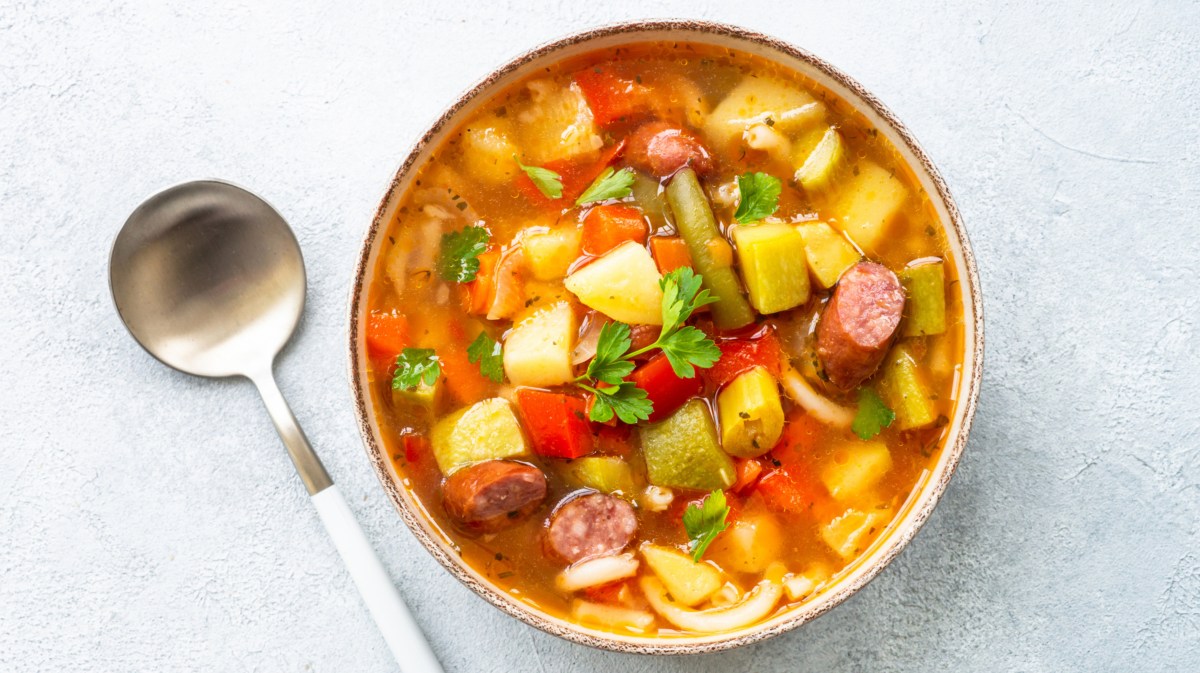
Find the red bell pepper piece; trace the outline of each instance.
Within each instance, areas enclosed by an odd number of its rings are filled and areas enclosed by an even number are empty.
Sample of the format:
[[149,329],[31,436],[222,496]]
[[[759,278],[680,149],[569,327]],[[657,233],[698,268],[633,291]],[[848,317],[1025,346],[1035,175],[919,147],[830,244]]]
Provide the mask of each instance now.
[[419,462],[423,455],[429,454],[430,448],[429,441],[424,436],[417,434],[407,434],[403,436],[403,444],[405,460],[407,463],[412,464]]
[[649,422],[656,422],[668,416],[688,401],[700,393],[704,384],[699,376],[684,379],[677,376],[666,356],[659,354],[633,371],[628,379],[647,392],[648,397],[653,404],[653,411],[649,418]]
[[385,359],[393,359],[401,353],[408,344],[408,322],[406,316],[393,312],[372,311],[367,319],[365,334],[369,352],[373,355],[378,355]]
[[583,223],[581,246],[583,252],[589,255],[600,256],[626,241],[635,241],[644,244],[648,231],[648,227],[641,211],[635,207],[619,204],[594,206],[589,212]]
[[479,255],[479,267],[475,280],[465,283],[467,312],[476,315],[487,315],[496,295],[496,280],[495,276],[501,253],[498,249],[492,248]]
[[580,457],[593,451],[594,441],[586,414],[585,402],[581,397],[521,387],[516,390],[515,399],[535,452],[542,456],[548,457],[572,459]]
[[738,493],[753,488],[757,483],[759,478],[762,474],[763,468],[762,462],[757,459],[735,459],[736,473],[736,479],[734,484],[730,490]]
[[579,72],[575,77],[575,81],[579,86],[598,125],[604,127],[616,121],[626,121],[637,113],[648,110],[651,102],[651,89],[634,80],[621,77],[610,71],[597,68],[591,68]]
[[551,199],[543,194],[523,171],[518,175],[516,182],[517,190],[521,192],[531,204],[547,210],[555,210],[573,206],[575,201],[607,166],[612,163],[625,148],[625,141],[623,140],[603,151],[595,161],[583,162],[572,160],[563,160],[547,162],[543,167],[559,174],[563,189],[561,199]]
[[756,366],[764,366],[773,375],[777,377],[781,374],[784,355],[778,340],[773,331],[767,330],[757,337],[746,339],[731,339],[720,341],[717,345],[723,355],[710,369],[703,370],[706,378],[716,386],[721,386],[734,378],[739,374]]

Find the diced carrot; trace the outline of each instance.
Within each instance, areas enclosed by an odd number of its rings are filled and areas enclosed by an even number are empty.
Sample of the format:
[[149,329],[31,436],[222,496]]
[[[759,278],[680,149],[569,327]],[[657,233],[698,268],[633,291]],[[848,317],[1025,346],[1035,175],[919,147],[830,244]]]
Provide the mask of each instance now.
[[621,77],[610,71],[599,68],[591,68],[579,72],[575,77],[575,81],[579,86],[588,104],[596,123],[602,127],[607,126],[615,121],[623,121],[633,117],[636,113],[648,110],[652,101],[650,88],[642,85],[635,80]]
[[595,161],[562,160],[547,162],[543,167],[559,174],[563,188],[562,199],[551,199],[543,194],[523,171],[517,176],[516,185],[517,189],[533,205],[552,211],[573,206],[575,201],[607,166],[613,162],[625,148],[625,141],[623,140],[604,150]]
[[495,274],[500,258],[500,253],[498,249],[492,248],[481,254],[478,258],[480,265],[475,279],[465,285],[467,301],[467,311],[472,314],[481,315],[487,314],[494,300],[496,292]]
[[655,422],[667,417],[689,400],[700,393],[704,383],[698,375],[685,379],[676,375],[666,355],[659,354],[633,371],[628,379],[647,392],[648,397],[653,404],[653,411],[649,418],[649,422]]
[[437,348],[438,359],[449,392],[461,403],[465,404],[474,402],[487,396],[495,385],[481,373],[478,365],[469,362],[464,346],[458,343]]
[[692,260],[686,242],[679,236],[658,236],[650,239],[650,250],[660,273],[665,274],[679,268],[692,266]]
[[408,322],[406,316],[393,312],[372,311],[367,319],[366,330],[366,338],[368,349],[371,354],[393,359],[402,352],[408,344]]
[[641,211],[635,207],[617,204],[592,207],[584,221],[582,232],[582,249],[585,254],[596,256],[602,255],[625,241],[633,241],[644,243],[649,229]]
[[754,486],[757,482],[762,473],[763,469],[761,461],[754,459],[735,459],[736,473],[736,481],[730,490],[740,493]]
[[811,462],[820,444],[824,439],[827,432],[826,426],[814,417],[801,410],[794,410],[788,417],[780,440],[772,450],[770,455],[785,467],[806,465]]
[[820,502],[828,497],[824,492],[822,486],[804,469],[799,466],[770,470],[759,480],[755,490],[760,494],[769,508],[775,511],[796,514],[807,512]]
[[515,393],[516,403],[536,453],[546,457],[573,459],[593,452],[594,442],[589,423],[585,415],[585,404],[583,399],[577,396],[551,392],[521,386]]
[[722,354],[720,359],[710,368],[702,371],[707,379],[717,387],[723,385],[741,373],[755,366],[764,366],[775,376],[780,376],[784,356],[777,337],[772,330],[766,330],[756,337],[747,339],[728,339],[716,343]]

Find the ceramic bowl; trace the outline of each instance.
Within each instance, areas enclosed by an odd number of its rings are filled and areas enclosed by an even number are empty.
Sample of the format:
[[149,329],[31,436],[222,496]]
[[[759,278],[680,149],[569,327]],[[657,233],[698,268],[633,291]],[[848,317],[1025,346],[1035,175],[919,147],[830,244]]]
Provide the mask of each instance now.
[[[501,66],[456,100],[416,143],[393,178],[369,228],[357,264],[350,305],[348,349],[357,417],[368,455],[390,499],[417,539],[450,573],[498,609],[536,628],[577,643],[620,652],[650,654],[693,654],[720,651],[760,641],[801,626],[837,606],[873,579],[896,557],[926,521],[945,490],[966,445],[980,385],[983,354],[983,323],[980,288],[972,252],[958,211],[946,185],[926,153],[891,111],[853,79],[814,55],[772,37],[728,25],[696,21],[642,21],[598,28],[566,37],[528,51]],[[538,610],[497,589],[453,552],[448,540],[432,525],[415,499],[398,478],[385,451],[369,392],[361,331],[367,309],[365,299],[383,235],[407,189],[410,178],[440,144],[477,106],[507,85],[548,64],[589,51],[630,43],[675,40],[729,47],[773,60],[804,74],[853,105],[890,140],[911,167],[947,230],[950,247],[962,279],[957,286],[964,309],[964,361],[956,392],[959,402],[944,449],[937,463],[904,504],[890,526],[871,547],[816,595],[800,606],[742,630],[712,635],[656,637],[613,634],[559,619]]]

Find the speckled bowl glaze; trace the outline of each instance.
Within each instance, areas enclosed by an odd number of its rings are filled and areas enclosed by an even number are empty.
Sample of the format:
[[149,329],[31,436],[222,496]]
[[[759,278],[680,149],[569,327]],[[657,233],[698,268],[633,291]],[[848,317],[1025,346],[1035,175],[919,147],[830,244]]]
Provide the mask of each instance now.
[[[416,143],[393,178],[369,228],[357,265],[350,303],[348,349],[356,414],[368,455],[383,486],[403,519],[419,541],[450,573],[501,611],[544,631],[577,643],[620,652],[648,654],[687,654],[710,653],[757,642],[799,627],[840,604],[880,573],[917,533],[940,499],[964,451],[976,406],[982,372],[983,350],[982,299],[973,254],[956,205],[932,161],[894,114],[858,83],[820,58],[775,38],[728,25],[696,21],[646,21],[606,26],[567,37],[530,50],[495,70],[454,102]],[[959,400],[947,443],[937,463],[902,506],[891,524],[870,548],[808,602],[743,630],[712,635],[667,637],[619,635],[583,626],[546,614],[498,590],[454,553],[448,540],[429,522],[419,502],[400,482],[385,451],[369,394],[361,330],[367,309],[365,298],[384,233],[409,185],[410,178],[442,141],[490,95],[545,65],[573,55],[624,44],[663,40],[674,40],[728,47],[764,57],[803,73],[857,107],[890,140],[911,167],[947,229],[950,246],[962,280],[958,285],[964,312],[964,364],[955,392]]]

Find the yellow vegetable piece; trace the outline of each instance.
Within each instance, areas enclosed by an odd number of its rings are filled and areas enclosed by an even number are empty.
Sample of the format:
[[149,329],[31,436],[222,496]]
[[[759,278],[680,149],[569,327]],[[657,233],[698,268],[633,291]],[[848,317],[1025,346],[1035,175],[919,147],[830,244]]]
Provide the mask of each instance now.
[[565,286],[584,304],[618,321],[633,324],[662,325],[662,292],[659,283],[661,277],[652,256],[642,245],[632,241],[626,241],[599,258],[566,277]]
[[569,476],[575,483],[607,494],[618,493],[633,497],[636,488],[632,469],[628,462],[621,458],[609,456],[586,456],[570,462],[565,468]]
[[573,82],[566,87],[549,79],[538,79],[526,84],[530,94],[530,104],[519,112],[520,146],[524,154],[523,162],[529,165],[543,166],[552,161],[592,156],[603,146],[603,140],[599,135],[590,109],[578,85]]
[[816,222],[798,225],[797,229],[804,240],[808,267],[820,286],[827,289],[833,287],[842,274],[861,259],[860,253],[843,235],[824,222]]
[[653,485],[670,488],[676,487],[710,491],[731,486],[735,480],[736,472],[732,462],[719,446],[713,420],[706,404],[700,400],[692,400],[661,422],[642,426],[639,430],[648,481]]
[[519,169],[512,159],[517,150],[512,141],[511,124],[503,119],[493,116],[481,119],[463,131],[462,140],[463,170],[469,178],[492,184],[509,183],[514,179]]
[[763,366],[757,366],[739,375],[722,388],[716,400],[721,430],[721,447],[728,453],[742,457],[754,457],[767,453],[779,440],[784,426],[784,416],[776,380]]
[[724,581],[722,573],[714,567],[704,562],[698,563],[693,561],[689,555],[672,548],[646,543],[639,548],[648,567],[657,575],[675,602],[690,607],[696,605],[720,589]]
[[755,124],[766,124],[769,118],[771,128],[784,133],[790,133],[824,119],[826,107],[807,92],[800,89],[793,84],[768,76],[744,77],[711,112],[705,122],[703,130],[718,151],[728,150],[731,143],[741,140],[744,132]]
[[396,407],[404,409],[421,408],[433,410],[440,401],[443,389],[442,379],[438,378],[433,385],[427,385],[422,381],[413,389],[392,389],[392,395],[393,403]]
[[457,411],[438,421],[431,433],[431,446],[436,461],[443,474],[448,475],[460,468],[473,463],[529,455],[529,448],[516,416],[507,400],[500,398],[489,398]]
[[764,510],[746,512],[719,536],[708,549],[706,556],[727,571],[750,573],[762,572],[778,557],[782,550],[782,530],[779,523],[772,514]]
[[545,281],[561,279],[565,277],[570,266],[580,255],[581,243],[581,231],[576,227],[563,227],[544,232],[530,233],[522,237],[521,243],[526,261],[534,278]]
[[736,604],[701,610],[697,610],[681,607],[672,602],[663,584],[655,577],[643,576],[639,583],[646,598],[652,608],[668,621],[680,629],[702,633],[721,633],[745,627],[764,618],[775,608],[783,594],[781,579],[769,574]]
[[883,514],[877,511],[866,513],[852,508],[822,527],[820,531],[822,539],[837,553],[846,560],[852,559],[865,549],[871,538],[882,529],[887,522]]
[[945,331],[946,325],[944,263],[940,260],[909,267],[901,271],[898,276],[906,291],[907,297],[904,313],[903,336],[917,336],[941,334]]
[[869,252],[876,249],[909,195],[908,189],[891,171],[869,160],[857,162],[855,175],[839,185],[838,196],[832,210],[837,219],[838,225],[859,247]]
[[879,386],[879,391],[883,399],[896,415],[895,424],[898,429],[903,430],[927,426],[933,423],[937,418],[936,408],[920,376],[915,359],[904,344],[898,344],[892,349],[883,365]]
[[518,323],[509,334],[504,343],[503,356],[504,371],[512,385],[548,386],[566,383],[574,380],[574,371],[571,358],[578,327],[574,311],[568,302],[562,301],[540,310]]
[[881,481],[892,466],[892,458],[885,443],[877,441],[849,443],[835,450],[833,458],[821,471],[820,478],[833,498],[844,501],[866,492]]
[[821,135],[815,146],[804,157],[798,157],[798,167],[795,173],[795,178],[807,192],[818,192],[828,187],[833,176],[844,163],[845,155],[844,144],[840,135],[834,128],[829,127]]
[[769,223],[750,226],[742,225],[733,229],[733,236],[744,282],[748,290],[750,303],[759,313],[769,314],[791,309],[806,302],[809,297],[810,287],[806,263],[804,238],[791,225],[782,223]]

